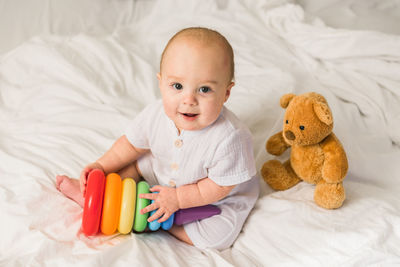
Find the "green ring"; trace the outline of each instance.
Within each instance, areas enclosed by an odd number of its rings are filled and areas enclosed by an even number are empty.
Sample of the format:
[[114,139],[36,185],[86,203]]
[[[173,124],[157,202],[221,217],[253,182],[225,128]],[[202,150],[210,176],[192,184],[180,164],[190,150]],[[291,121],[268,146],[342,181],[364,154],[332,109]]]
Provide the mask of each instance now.
[[150,193],[149,188],[150,188],[148,183],[144,181],[142,181],[138,183],[137,188],[137,195],[136,204],[135,219],[133,229],[138,232],[140,232],[144,231],[147,225],[147,221],[149,214],[149,213],[142,214],[141,215],[140,210],[144,208],[150,204],[150,200],[148,199],[139,198],[139,194],[143,194]]

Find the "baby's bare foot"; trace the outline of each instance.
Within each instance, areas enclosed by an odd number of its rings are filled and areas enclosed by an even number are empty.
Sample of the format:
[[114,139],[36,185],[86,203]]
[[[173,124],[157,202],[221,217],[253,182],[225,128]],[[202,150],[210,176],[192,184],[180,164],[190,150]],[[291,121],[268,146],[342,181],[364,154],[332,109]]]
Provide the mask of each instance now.
[[62,175],[58,175],[56,178],[56,188],[66,196],[76,202],[82,207],[84,206],[84,199],[80,190],[80,187],[79,180],[70,178],[68,176]]

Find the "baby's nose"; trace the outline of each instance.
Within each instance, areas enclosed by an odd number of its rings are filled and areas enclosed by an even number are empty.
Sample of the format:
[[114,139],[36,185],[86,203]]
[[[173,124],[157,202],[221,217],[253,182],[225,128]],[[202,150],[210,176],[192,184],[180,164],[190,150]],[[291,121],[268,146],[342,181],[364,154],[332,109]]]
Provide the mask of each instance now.
[[189,92],[185,94],[183,99],[183,103],[187,105],[193,105],[197,103],[197,100],[195,94],[191,92]]

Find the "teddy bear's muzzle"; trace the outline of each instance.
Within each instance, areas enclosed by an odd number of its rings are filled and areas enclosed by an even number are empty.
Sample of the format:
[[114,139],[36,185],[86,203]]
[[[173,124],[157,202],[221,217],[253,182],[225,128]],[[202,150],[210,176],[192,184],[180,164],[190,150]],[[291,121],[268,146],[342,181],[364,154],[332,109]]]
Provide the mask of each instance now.
[[285,131],[285,137],[289,140],[294,140],[295,138],[295,136],[292,131],[288,130],[289,131]]

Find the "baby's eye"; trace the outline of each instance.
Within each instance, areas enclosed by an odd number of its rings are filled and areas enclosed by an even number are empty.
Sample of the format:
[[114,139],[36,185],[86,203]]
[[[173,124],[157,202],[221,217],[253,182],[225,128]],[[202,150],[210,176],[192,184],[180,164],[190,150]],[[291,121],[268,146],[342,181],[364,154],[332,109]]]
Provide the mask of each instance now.
[[304,130],[306,128],[302,125],[299,126],[300,130]]
[[286,124],[288,124],[288,120],[286,120]]
[[211,89],[209,87],[205,86],[201,87],[200,86],[199,91],[202,93],[207,93],[211,91]]
[[175,83],[171,85],[173,86],[172,87],[178,90],[180,90],[184,87],[179,83]]

